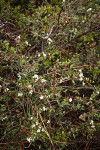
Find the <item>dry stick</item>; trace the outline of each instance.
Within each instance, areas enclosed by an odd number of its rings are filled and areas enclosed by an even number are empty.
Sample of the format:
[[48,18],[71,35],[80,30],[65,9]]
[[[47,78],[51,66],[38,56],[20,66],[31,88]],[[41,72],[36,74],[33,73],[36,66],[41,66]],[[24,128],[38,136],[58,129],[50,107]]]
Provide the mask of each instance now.
[[43,52],[43,44],[44,40],[47,40],[50,36],[53,31],[53,30],[56,25],[52,25],[52,26],[48,35],[46,36],[42,36],[38,35],[38,38],[39,36],[42,42],[41,48]]
[[43,40],[47,40],[50,36],[53,31],[53,30],[56,25],[52,25],[52,26],[48,35],[43,37],[44,36],[40,36]]
[[43,125],[44,126],[46,130],[46,134],[50,140],[51,143],[54,148],[54,145],[49,133],[48,132],[43,120],[42,115],[39,113],[38,113]]
[[69,90],[94,90],[94,88],[92,87],[86,87],[88,86],[84,87],[78,87],[66,86],[61,86],[64,87]]

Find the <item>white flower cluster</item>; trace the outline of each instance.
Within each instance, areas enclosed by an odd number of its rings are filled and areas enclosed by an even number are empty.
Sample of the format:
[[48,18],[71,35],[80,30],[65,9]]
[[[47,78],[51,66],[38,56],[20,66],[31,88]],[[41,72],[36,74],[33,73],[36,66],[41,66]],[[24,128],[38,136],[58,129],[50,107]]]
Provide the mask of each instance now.
[[36,132],[38,133],[46,131],[45,130],[41,125],[40,126],[38,121],[35,122],[37,123],[32,124],[31,128],[36,128]]
[[44,111],[48,110],[47,109],[45,106],[41,109]]
[[22,97],[23,95],[22,91],[21,93],[20,91],[18,94],[18,97]]
[[32,124],[31,128],[34,128],[39,125],[39,122],[37,120],[36,122]]
[[9,91],[9,88],[5,88],[4,92],[5,90],[5,92]]
[[44,132],[45,132],[45,131],[44,127],[40,126],[39,127],[37,130],[37,133]]
[[32,78],[36,81],[38,81],[39,77],[36,73]]
[[28,85],[28,87],[30,90],[29,89],[29,94],[32,95],[33,94],[32,85],[30,85],[32,84]]
[[1,119],[3,121],[7,119],[7,116],[6,116]]
[[47,41],[49,45],[52,43],[52,39],[50,38],[48,38]]

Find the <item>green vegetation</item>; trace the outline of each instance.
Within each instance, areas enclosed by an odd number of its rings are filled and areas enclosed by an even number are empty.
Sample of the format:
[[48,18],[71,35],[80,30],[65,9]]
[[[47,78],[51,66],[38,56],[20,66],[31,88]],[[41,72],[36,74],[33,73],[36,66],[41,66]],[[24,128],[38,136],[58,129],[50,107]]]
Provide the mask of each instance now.
[[[99,149],[99,140],[100,122],[99,124],[100,117],[99,110],[100,103],[99,99],[100,93],[100,59],[99,61],[100,50],[99,39],[100,35],[99,6],[100,2],[97,0],[67,0],[63,1],[53,0],[49,1],[45,0],[39,1],[28,0],[27,2],[22,0],[18,1],[12,0],[1,0],[0,3],[0,149],[9,150],[22,150],[26,149],[39,150],[68,150],[72,149],[79,150],[85,150],[92,146],[92,148]],[[95,142],[95,148],[93,145]]]

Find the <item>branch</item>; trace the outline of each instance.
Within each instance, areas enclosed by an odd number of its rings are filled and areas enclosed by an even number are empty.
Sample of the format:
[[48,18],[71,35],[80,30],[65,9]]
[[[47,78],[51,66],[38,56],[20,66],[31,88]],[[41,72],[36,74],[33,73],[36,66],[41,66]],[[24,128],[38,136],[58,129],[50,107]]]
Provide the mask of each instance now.
[[50,30],[49,34],[46,36],[40,36],[39,34],[39,37],[43,40],[44,40],[48,39],[53,31],[53,30],[56,25],[53,25]]
[[78,87],[66,86],[61,86],[64,87],[69,90],[95,90],[93,89],[95,88],[86,86],[84,87]]
[[64,10],[63,6],[62,5],[60,12],[58,14],[58,18],[57,19],[58,25],[59,25],[61,14]]

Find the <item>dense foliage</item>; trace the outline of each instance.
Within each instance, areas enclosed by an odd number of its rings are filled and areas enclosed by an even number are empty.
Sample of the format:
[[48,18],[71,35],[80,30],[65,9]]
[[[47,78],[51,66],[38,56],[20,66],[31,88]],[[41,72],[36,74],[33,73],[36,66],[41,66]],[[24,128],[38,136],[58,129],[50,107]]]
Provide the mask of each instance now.
[[[100,117],[99,110],[100,103],[99,99],[100,93],[100,62],[99,58],[100,54],[99,39],[100,34],[99,7],[100,2],[97,0],[66,0],[60,1],[56,0],[52,1],[35,1],[29,0],[26,4],[23,0],[18,3],[13,0],[1,0],[0,3],[0,142],[0,149],[9,150],[21,150],[25,149],[48,150],[60,150],[73,149],[82,150],[90,147],[93,142],[99,142],[99,134],[100,125],[99,121]],[[96,150],[99,149],[98,145],[95,145]]]

